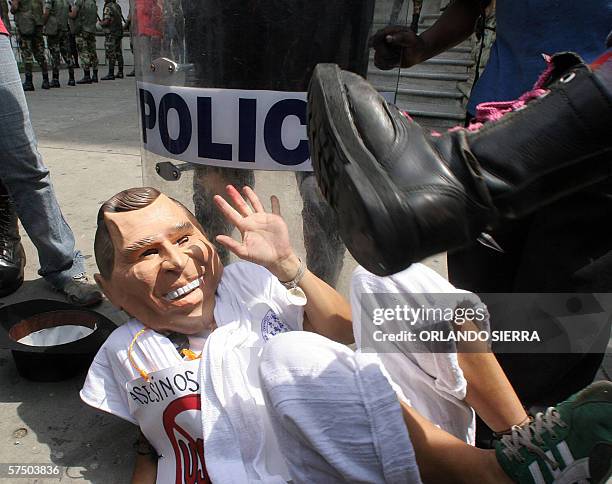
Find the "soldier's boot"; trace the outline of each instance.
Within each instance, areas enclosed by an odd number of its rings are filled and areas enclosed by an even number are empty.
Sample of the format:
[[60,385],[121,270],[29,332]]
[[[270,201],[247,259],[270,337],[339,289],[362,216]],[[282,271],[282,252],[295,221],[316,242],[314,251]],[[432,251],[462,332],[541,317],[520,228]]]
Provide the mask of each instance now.
[[49,82],[48,71],[44,69],[42,73],[43,81],[41,85],[41,88],[47,90],[51,87]]
[[589,67],[574,54],[565,53],[552,56],[549,66],[533,88],[515,101],[486,103],[478,106],[476,121],[467,128],[456,128],[444,133],[428,133],[408,116],[386,102],[364,79],[330,64],[319,64],[313,74],[308,96],[308,126],[313,168],[323,194],[336,213],[341,236],[354,258],[368,271],[385,276],[398,272],[428,256],[466,246],[490,229],[533,212],[546,204],[608,178],[612,169],[610,135],[612,120],[612,57],[605,55]]
[[24,91],[33,91],[36,89],[35,88],[32,81],[32,77],[31,66],[29,71],[26,65],[25,79],[22,85]]
[[0,297],[6,296],[17,290],[21,285],[24,279],[25,253],[20,238],[18,228],[17,216],[13,207],[13,203],[8,194],[4,193],[4,188],[0,182]]
[[100,79],[101,80],[115,80],[114,71],[114,61],[110,61],[109,59],[108,66],[108,74]]
[[418,33],[418,29],[419,25],[420,14],[413,14],[412,19],[411,26],[410,24],[410,29],[416,34]]
[[123,67],[123,60],[120,60],[118,63],[118,71],[115,77],[119,79],[123,79],[124,78]]
[[92,81],[89,69],[83,69],[84,76],[83,77],[83,78],[78,81],[76,81],[76,84],[90,84],[93,82]]
[[52,70],[52,79],[50,83],[50,87],[53,88],[60,88],[59,75],[59,69],[55,67]]
[[93,74],[91,80],[93,83],[97,83],[99,82],[98,77],[98,71],[97,69],[93,69]]
[[127,72],[126,77],[135,77],[135,69],[133,69],[128,73]]
[[72,66],[69,66],[69,79],[67,85],[70,86],[75,86],[74,69]]

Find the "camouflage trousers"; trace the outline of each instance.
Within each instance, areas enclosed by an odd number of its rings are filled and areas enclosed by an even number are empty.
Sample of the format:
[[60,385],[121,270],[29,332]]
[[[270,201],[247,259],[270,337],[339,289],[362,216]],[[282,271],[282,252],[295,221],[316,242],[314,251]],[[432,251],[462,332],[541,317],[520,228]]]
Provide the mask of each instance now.
[[[389,24],[398,24],[399,15],[405,0],[394,0],[392,8],[390,17]],[[412,0],[413,9],[412,10],[412,16],[419,16],[422,10],[423,0]],[[401,24],[404,22],[400,21],[399,23]]]
[[47,71],[47,63],[44,50],[43,30],[42,26],[36,26],[33,34],[27,35],[19,34],[19,42],[20,50],[24,66],[26,72],[31,72],[32,70],[33,59],[35,59],[41,67],[43,71]]
[[61,63],[61,58],[70,67],[72,67],[72,61],[68,31],[58,31],[57,35],[47,36],[47,45],[51,59],[51,65],[53,69],[59,68]]
[[94,33],[87,32],[83,31],[77,35],[77,43],[80,60],[80,64],[83,69],[88,69],[90,68],[97,69],[98,65],[98,59],[96,51],[96,37]]
[[123,66],[122,41],[122,34],[105,34],[105,46],[106,56],[107,62],[117,62],[119,66]]

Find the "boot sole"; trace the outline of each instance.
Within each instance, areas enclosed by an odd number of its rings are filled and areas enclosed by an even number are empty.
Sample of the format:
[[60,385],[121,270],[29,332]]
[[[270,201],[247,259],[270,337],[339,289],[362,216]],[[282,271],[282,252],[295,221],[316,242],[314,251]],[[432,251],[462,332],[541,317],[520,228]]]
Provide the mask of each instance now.
[[315,70],[310,84],[308,96],[308,126],[311,158],[315,175],[324,197],[336,213],[340,235],[351,254],[366,270],[378,275],[388,275],[400,271],[408,265],[405,251],[406,243],[415,235],[408,230],[413,217],[402,209],[396,186],[365,146],[352,120],[341,70],[334,64],[319,64]]

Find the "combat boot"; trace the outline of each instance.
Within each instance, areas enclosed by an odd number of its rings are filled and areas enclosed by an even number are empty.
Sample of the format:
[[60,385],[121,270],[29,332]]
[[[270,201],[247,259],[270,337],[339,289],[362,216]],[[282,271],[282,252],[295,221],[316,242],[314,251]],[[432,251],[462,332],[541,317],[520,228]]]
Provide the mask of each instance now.
[[109,61],[108,64],[108,74],[100,79],[101,80],[115,80],[114,71],[114,61]]
[[50,85],[48,76],[48,72],[47,70],[43,70],[42,74],[43,80],[41,86],[41,88],[46,90],[50,89],[51,86]]
[[336,213],[341,236],[352,255],[364,268],[378,275],[393,274],[428,256],[468,245],[485,233],[511,220],[522,217],[558,199],[610,177],[612,147],[609,130],[612,123],[612,56],[608,53],[591,66],[585,65],[575,54],[563,53],[549,58],[549,65],[532,90],[513,101],[478,105],[475,121],[467,128],[454,128],[443,134],[427,132],[407,115],[385,101],[363,78],[330,64],[319,64],[313,74],[308,97],[308,130],[314,171],[323,194]]
[[76,81],[76,84],[91,84],[92,82],[92,80],[90,74],[90,70],[88,69],[83,69],[84,76],[83,77],[83,78],[78,81]]
[[119,61],[118,66],[118,71],[115,77],[118,79],[122,79],[124,78],[123,67],[123,61]]
[[97,83],[99,82],[98,77],[98,71],[97,69],[93,69],[93,74],[91,79],[93,83]]
[[[0,194],[0,297],[6,296],[17,290],[21,285],[24,279],[25,253],[20,238],[18,228],[17,216],[14,210],[13,203],[8,194]],[[4,191],[2,187],[0,183],[0,191]]]
[[410,28],[415,34],[419,34],[418,33],[420,14],[413,14],[411,23]]
[[70,86],[75,86],[74,69],[74,68],[70,66],[69,69],[69,79],[67,85]]
[[26,71],[25,74],[25,79],[22,85],[25,92],[30,91],[35,91],[35,88],[32,81],[32,72],[30,71]]
[[53,88],[60,88],[59,75],[59,69],[57,68],[53,68],[52,71],[52,79],[50,83],[50,87]]

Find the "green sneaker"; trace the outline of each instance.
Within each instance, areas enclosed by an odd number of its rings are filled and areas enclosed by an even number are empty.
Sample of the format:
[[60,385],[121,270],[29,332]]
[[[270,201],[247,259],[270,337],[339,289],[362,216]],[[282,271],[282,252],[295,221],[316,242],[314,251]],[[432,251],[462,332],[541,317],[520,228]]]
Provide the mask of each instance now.
[[500,465],[512,480],[521,483],[538,484],[553,483],[557,484],[586,483],[604,484],[612,478],[612,382],[601,381],[592,384],[555,407],[549,407],[545,413],[538,413],[531,423],[521,427],[515,426],[509,435],[503,436],[495,445],[496,456]]

